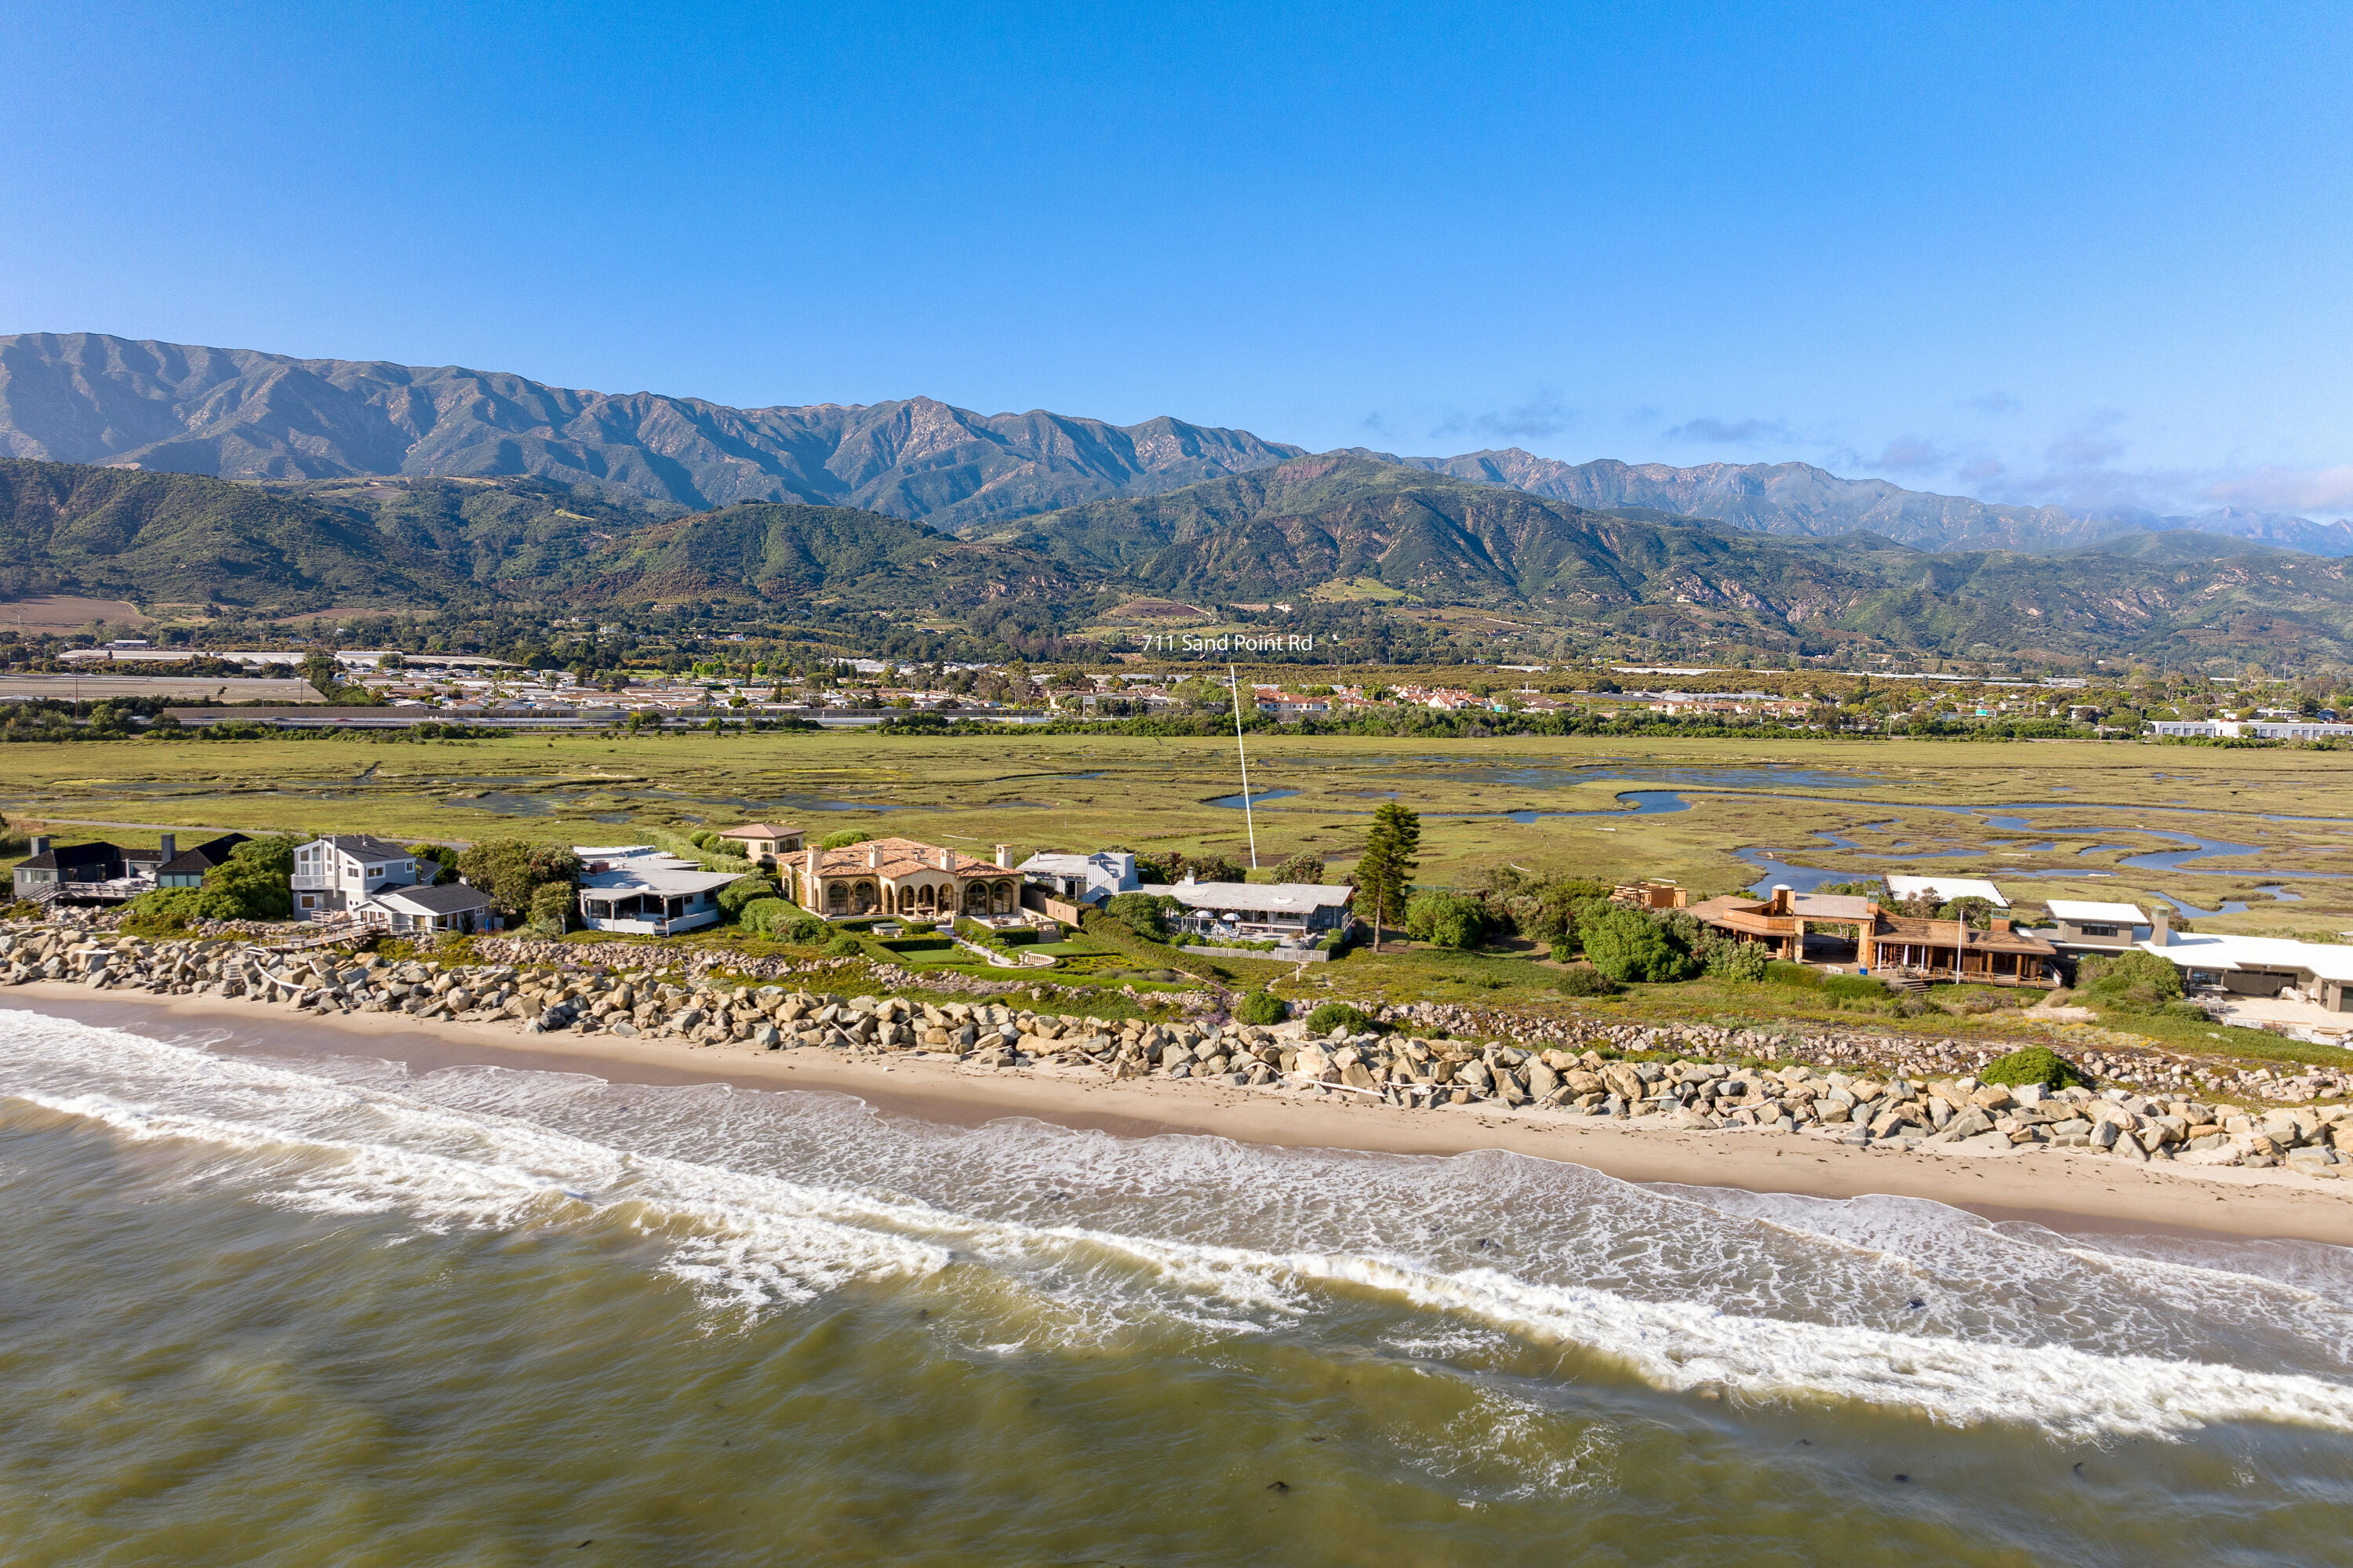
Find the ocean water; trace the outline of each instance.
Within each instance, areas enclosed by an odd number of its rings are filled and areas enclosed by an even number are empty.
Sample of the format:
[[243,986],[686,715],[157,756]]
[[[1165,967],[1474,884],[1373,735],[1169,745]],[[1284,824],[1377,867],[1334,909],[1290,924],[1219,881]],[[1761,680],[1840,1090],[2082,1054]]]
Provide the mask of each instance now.
[[2327,1563],[2353,1560],[2353,1251],[2314,1244],[2065,1234],[1910,1199],[1829,1200],[1628,1184],[1577,1167],[1495,1152],[1437,1159],[1248,1147],[1205,1136],[1125,1139],[1017,1119],[960,1128],[890,1118],[842,1094],[620,1086],[571,1074],[259,1054],[9,1013],[0,1097],[0,1563],[27,1564],[833,1563]]

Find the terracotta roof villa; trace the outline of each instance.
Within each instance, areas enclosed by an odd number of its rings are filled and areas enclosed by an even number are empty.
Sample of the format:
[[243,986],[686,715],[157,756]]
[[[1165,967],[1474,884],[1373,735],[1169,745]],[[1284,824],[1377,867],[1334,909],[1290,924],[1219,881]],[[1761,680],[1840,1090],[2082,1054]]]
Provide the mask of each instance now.
[[741,853],[756,864],[772,867],[786,855],[801,853],[805,846],[805,830],[796,825],[753,822],[723,831],[717,836],[733,843]]
[[1021,876],[1011,867],[1010,846],[997,845],[993,862],[906,838],[889,837],[830,850],[810,848],[779,863],[787,877],[787,895],[803,908],[833,919],[871,916],[945,919],[961,916],[982,919],[1019,917]]
[[2014,928],[2010,918],[1994,916],[1988,930],[1972,930],[1964,920],[1903,916],[1887,913],[1874,897],[1798,894],[1778,885],[1767,900],[1724,895],[1690,907],[1689,914],[1718,930],[1771,947],[1786,960],[1805,961],[1810,938],[1820,946],[1836,946],[1838,959],[1851,959],[1860,969],[1883,977],[2049,988],[2057,986],[2056,950],[2041,938]]

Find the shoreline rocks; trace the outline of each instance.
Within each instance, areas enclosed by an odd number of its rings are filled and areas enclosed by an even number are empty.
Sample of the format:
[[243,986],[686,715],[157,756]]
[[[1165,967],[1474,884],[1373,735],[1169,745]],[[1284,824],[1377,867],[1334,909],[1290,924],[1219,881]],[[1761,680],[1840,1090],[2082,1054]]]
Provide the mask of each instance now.
[[[1014,1006],[1002,996],[967,1001],[883,994],[842,995],[712,973],[715,963],[613,969],[589,967],[582,948],[547,944],[563,962],[446,964],[324,948],[282,954],[229,940],[150,940],[44,927],[0,933],[0,984],[58,981],[156,994],[251,999],[322,1014],[400,1012],[418,1019],[682,1042],[693,1047],[768,1050],[807,1046],[872,1057],[923,1051],[990,1070],[1049,1067],[1097,1071],[1115,1079],[1162,1077],[1423,1110],[1482,1105],[1684,1130],[1778,1130],[1871,1148],[2003,1152],[2032,1145],[2080,1150],[2138,1162],[2274,1167],[2335,1179],[2353,1158],[2353,1105],[2258,1105],[2172,1089],[2007,1087],[1981,1083],[1973,1070],[1998,1051],[1948,1040],[1888,1064],[1889,1039],[1869,1039],[1883,1060],[1859,1060],[1864,1039],[1821,1035],[1816,1061],[1788,1064],[1788,1036],[1715,1026],[1583,1025],[1567,1043],[1339,1031],[1311,1040],[1303,1024],[1245,1025],[1210,1013],[1207,995],[1193,1000],[1198,1017],[1111,1019]],[[648,950],[620,945],[616,953],[641,959]],[[1784,1065],[1758,1064],[1768,1045]]]

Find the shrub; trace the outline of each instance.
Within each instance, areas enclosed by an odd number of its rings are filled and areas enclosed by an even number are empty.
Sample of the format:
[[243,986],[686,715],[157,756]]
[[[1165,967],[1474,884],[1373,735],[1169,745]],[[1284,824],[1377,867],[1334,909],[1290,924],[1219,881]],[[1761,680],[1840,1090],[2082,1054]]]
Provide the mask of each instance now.
[[1405,924],[1409,935],[1437,947],[1462,950],[1477,947],[1486,934],[1486,909],[1480,901],[1454,894],[1435,891],[1418,894],[1409,904]]
[[863,830],[845,829],[828,835],[820,840],[818,847],[825,850],[833,850],[844,848],[866,842],[871,835]]
[[833,939],[825,948],[826,956],[836,958],[852,958],[860,956],[864,950],[856,938],[845,935]]
[[2079,966],[2077,989],[2083,1002],[2127,1013],[2155,1013],[2183,996],[2179,972],[2171,962],[2150,952],[2136,950],[2110,957],[2086,957]]
[[201,920],[242,918],[242,903],[217,890],[207,888],[169,888],[141,895],[127,905],[121,928],[127,934],[153,937],[182,934]]
[[1981,1082],[2010,1086],[2037,1084],[2054,1089],[2087,1084],[2087,1080],[2074,1066],[2045,1046],[2031,1046],[1997,1059],[1977,1074]]
[[1328,1035],[1334,1029],[1345,1027],[1350,1034],[1366,1032],[1374,1027],[1373,1021],[1358,1008],[1345,1002],[1329,1001],[1317,1006],[1307,1017],[1307,1026],[1310,1035]]
[[717,901],[723,917],[741,922],[744,909],[755,901],[777,899],[779,891],[776,885],[765,876],[754,874],[739,878],[718,891]]
[[1874,1001],[1885,999],[1890,993],[1883,981],[1866,975],[1828,974],[1820,978],[1820,988],[1828,994],[1841,1000]]
[[804,945],[815,945],[825,940],[829,928],[826,922],[815,915],[804,913],[791,921],[786,934],[790,942]]
[[1558,989],[1567,996],[1575,997],[1604,996],[1616,994],[1621,988],[1590,963],[1569,966],[1561,979]]
[[1174,905],[1174,900],[1135,891],[1116,894],[1105,906],[1105,913],[1124,924],[1138,936],[1153,941],[1166,941],[1167,934],[1164,916],[1164,905]]
[[1631,909],[1615,907],[1598,911],[1589,923],[1580,919],[1586,953],[1595,968],[1613,980],[1664,983],[1687,980],[1697,972],[1698,965],[1665,927]]
[[735,916],[739,925],[761,936],[775,937],[780,923],[788,923],[797,912],[794,906],[778,897],[758,897],[743,906]]
[[495,908],[509,915],[531,912],[539,889],[549,884],[560,885],[568,890],[576,885],[581,872],[579,858],[565,847],[533,843],[518,838],[483,840],[459,853],[457,867],[469,884],[480,891]]
[[2159,1010],[2160,1016],[2193,1022],[2211,1024],[2215,1020],[2204,1008],[2187,1001],[2175,1001],[2165,1003]]
[[1274,869],[1273,879],[1276,883],[1321,885],[1325,874],[1325,862],[1322,855],[1310,852],[1302,852],[1289,857]]
[[1764,978],[1769,982],[1800,989],[1820,989],[1824,978],[1820,971],[1806,964],[1778,959],[1767,962]]
[[206,873],[203,890],[234,899],[239,907],[239,917],[268,920],[288,919],[292,916],[290,880],[297,841],[291,836],[279,835],[265,839],[250,840],[233,848],[227,860]]
[[1235,1016],[1242,1023],[1265,1027],[1282,1022],[1288,1016],[1288,1005],[1281,999],[1262,991],[1251,993],[1244,998],[1237,1007]]
[[569,883],[549,881],[533,891],[528,907],[529,924],[533,928],[560,936],[569,928],[575,911],[575,890]]
[[1701,953],[1707,973],[1714,978],[1748,983],[1764,981],[1770,962],[1766,948],[1758,944],[1720,938],[1706,944]]

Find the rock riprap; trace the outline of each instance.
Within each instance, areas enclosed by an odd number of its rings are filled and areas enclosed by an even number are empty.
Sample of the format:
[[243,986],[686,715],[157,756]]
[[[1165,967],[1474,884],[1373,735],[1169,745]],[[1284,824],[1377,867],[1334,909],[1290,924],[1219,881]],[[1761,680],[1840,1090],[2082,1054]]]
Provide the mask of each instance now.
[[[829,994],[702,973],[434,962],[330,949],[288,954],[231,942],[154,940],[44,927],[0,935],[0,982],[62,981],[161,995],[243,998],[323,1014],[396,1012],[437,1021],[683,1042],[691,1047],[765,1050],[804,1047],[876,1056],[924,1052],[985,1069],[1071,1069],[1121,1079],[1155,1077],[1415,1109],[1486,1107],[1687,1131],[1779,1130],[1872,1148],[2000,1153],[2032,1145],[2080,1150],[2131,1160],[2285,1168],[2334,1178],[2353,1151],[2353,1107],[2343,1104],[2247,1106],[2125,1088],[2001,1086],[1962,1074],[1921,1074],[1903,1066],[1733,1064],[1699,1054],[1630,1059],[1617,1051],[1401,1033],[1343,1033],[1311,1040],[1300,1022],[1256,1027],[1212,1016],[1107,1019],[1018,1009],[1004,1001]],[[1724,1031],[1730,1050],[1758,1043],[1741,1031]]]

